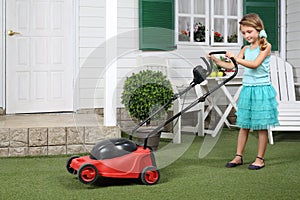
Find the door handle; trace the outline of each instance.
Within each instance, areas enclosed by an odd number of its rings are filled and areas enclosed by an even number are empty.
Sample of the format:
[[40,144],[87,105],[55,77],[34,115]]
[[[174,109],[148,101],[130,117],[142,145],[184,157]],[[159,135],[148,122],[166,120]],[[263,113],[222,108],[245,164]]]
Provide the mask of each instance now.
[[18,32],[16,32],[12,30],[9,30],[7,34],[10,36],[12,36],[16,34],[21,34]]

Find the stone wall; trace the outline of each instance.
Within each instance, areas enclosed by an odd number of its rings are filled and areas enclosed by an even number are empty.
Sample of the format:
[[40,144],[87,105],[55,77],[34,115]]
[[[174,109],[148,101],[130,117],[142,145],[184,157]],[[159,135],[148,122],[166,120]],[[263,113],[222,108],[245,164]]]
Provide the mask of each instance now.
[[[16,128],[0,128],[0,157],[27,156],[53,155],[76,154],[89,152],[96,142],[110,138],[117,138],[121,137],[121,130],[125,133],[130,133],[133,128],[137,125],[123,108],[119,108],[117,111],[117,116],[118,126],[113,127],[97,126],[85,126],[63,127]],[[183,117],[181,121],[185,124],[193,124],[197,122],[196,116],[198,115],[192,114]],[[234,124],[236,119],[234,108],[227,119]],[[205,124],[207,129],[212,123],[212,116],[206,118]],[[86,113],[91,112],[87,110],[81,112]],[[219,107],[224,111],[226,107]],[[101,113],[102,109],[97,112]]]
[[105,139],[110,138],[120,137],[120,131],[118,127],[102,127],[97,126],[93,127],[62,127],[28,128],[0,128],[0,157],[21,156],[53,155],[71,154],[75,154],[89,152],[93,146],[97,142]]

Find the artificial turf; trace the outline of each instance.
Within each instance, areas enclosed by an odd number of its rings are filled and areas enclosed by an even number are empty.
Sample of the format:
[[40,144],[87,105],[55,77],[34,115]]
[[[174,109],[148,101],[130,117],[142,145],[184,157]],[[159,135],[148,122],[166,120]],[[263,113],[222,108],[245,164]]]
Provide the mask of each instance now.
[[[234,130],[224,129],[220,137],[217,139],[216,144],[208,154],[204,158],[199,158],[199,150],[205,141],[204,137],[195,137],[193,141],[182,156],[169,165],[160,170],[161,178],[157,185],[145,186],[134,180],[118,179],[100,179],[95,185],[83,185],[75,176],[68,173],[65,167],[67,156],[38,157],[8,158],[0,158],[0,199],[6,200],[25,199],[35,200],[50,199],[138,199],[259,199],[300,199],[300,172],[300,134],[295,132],[275,134],[275,145],[269,145],[265,156],[266,162],[266,167],[257,171],[248,170],[247,167],[255,158],[257,149],[257,133],[251,133],[244,154],[244,165],[232,169],[224,168],[225,164],[234,157],[236,142],[238,131]],[[184,144],[176,146],[179,150]],[[157,158],[158,161],[162,159]]]

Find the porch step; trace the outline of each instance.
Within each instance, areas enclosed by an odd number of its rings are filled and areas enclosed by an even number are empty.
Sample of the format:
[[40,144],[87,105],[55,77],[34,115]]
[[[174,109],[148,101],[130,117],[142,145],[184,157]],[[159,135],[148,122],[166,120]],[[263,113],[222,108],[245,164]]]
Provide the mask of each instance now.
[[121,137],[121,131],[117,126],[113,127],[107,127],[103,126],[103,117],[99,115],[95,114],[58,113],[60,114],[42,114],[4,115],[0,116],[0,157],[21,156],[51,155],[72,154],[84,153],[89,152],[96,142],[109,138]]

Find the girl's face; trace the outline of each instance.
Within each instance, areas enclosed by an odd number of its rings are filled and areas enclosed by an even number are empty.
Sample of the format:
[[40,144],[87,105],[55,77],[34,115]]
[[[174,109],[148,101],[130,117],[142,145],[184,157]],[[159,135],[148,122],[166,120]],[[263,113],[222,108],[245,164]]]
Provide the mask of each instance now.
[[253,44],[257,42],[258,41],[259,33],[255,28],[243,25],[241,25],[240,28],[242,34],[245,40],[246,40],[250,43]]

